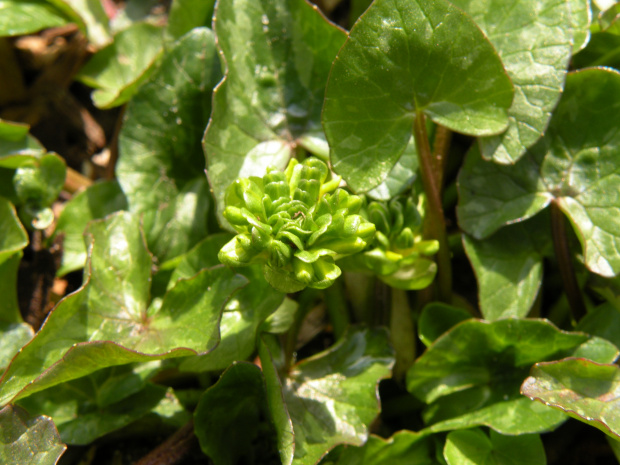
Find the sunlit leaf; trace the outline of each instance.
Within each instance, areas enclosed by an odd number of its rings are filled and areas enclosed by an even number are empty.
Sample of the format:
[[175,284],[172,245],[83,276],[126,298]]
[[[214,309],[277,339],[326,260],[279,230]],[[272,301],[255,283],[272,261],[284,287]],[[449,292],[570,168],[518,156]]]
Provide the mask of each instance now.
[[0,405],[17,396],[22,397],[60,383],[83,376],[105,367],[129,363],[205,353],[214,349],[219,340],[219,324],[221,312],[232,293],[247,282],[244,278],[223,267],[204,270],[189,280],[181,280],[161,299],[150,303],[151,256],[144,245],[139,220],[127,213],[121,213],[91,223],[87,231],[90,245],[84,285],[79,291],[67,297],[53,310],[36,336],[13,360],[0,382]]
[[354,25],[346,42],[333,65],[326,91],[323,120],[327,138],[331,148],[331,160],[335,171],[342,176],[355,191],[368,191],[383,182],[403,154],[411,137],[415,113],[425,113],[434,121],[455,131],[473,135],[491,135],[503,131],[508,125],[507,111],[513,98],[512,85],[494,48],[470,18],[445,0],[376,0]]
[[0,410],[0,462],[7,464],[32,465],[55,465],[67,447],[62,443],[52,420],[44,416],[30,417],[27,412],[18,407],[8,405]]
[[520,158],[527,148],[534,144],[543,133],[561,94],[572,50],[573,34],[570,19],[581,16],[570,11],[569,3],[586,5],[584,0],[570,2],[565,0],[510,0],[499,3],[492,0],[453,0],[454,4],[470,14],[476,23],[485,33],[498,52],[515,87],[515,96],[508,113],[510,122],[507,131],[497,136],[478,139],[483,157],[502,163],[513,163]]
[[70,21],[68,16],[45,0],[8,0],[0,2],[0,36],[12,36],[28,34],[47,28],[61,26]]
[[221,222],[226,188],[238,177],[262,176],[270,165],[283,169],[298,145],[305,146],[305,139],[324,140],[320,117],[327,77],[332,62],[346,37],[344,31],[331,24],[319,13],[317,8],[304,0],[234,0],[217,3],[214,27],[227,70],[225,79],[215,91],[213,117],[205,135],[204,146],[207,157],[209,179],[215,195]]
[[606,365],[583,359],[567,359],[562,361],[535,364],[530,377],[525,380],[521,389],[523,394],[548,406],[561,410],[570,416],[597,428],[616,439],[620,439],[620,368],[614,364]]
[[460,200],[457,210],[460,226],[477,239],[484,239],[501,227],[533,216],[552,202],[556,202],[570,220],[583,247],[586,266],[594,272],[607,277],[620,273],[620,165],[616,162],[620,139],[620,74],[610,69],[588,69],[572,73],[568,77],[564,95],[555,111],[545,136],[536,144],[514,165],[508,167],[482,160],[477,150],[470,151],[459,177]]

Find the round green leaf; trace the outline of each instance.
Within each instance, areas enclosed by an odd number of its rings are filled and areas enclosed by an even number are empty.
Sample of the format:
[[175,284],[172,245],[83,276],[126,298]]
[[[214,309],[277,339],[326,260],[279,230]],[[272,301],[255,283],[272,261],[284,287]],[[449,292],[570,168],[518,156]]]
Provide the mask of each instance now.
[[455,131],[473,135],[489,135],[501,132],[508,124],[507,112],[513,97],[512,85],[494,48],[468,16],[445,0],[376,0],[356,23],[333,65],[326,91],[323,119],[327,139],[332,149],[331,160],[335,169],[355,191],[367,191],[384,181],[405,150],[410,139],[416,113],[425,113],[434,121]]
[[457,209],[460,226],[477,239],[483,239],[504,225],[524,220],[536,214],[552,201],[556,202],[569,218],[583,247],[586,265],[591,271],[607,277],[620,273],[620,164],[616,163],[620,143],[620,73],[610,69],[587,69],[573,73],[568,76],[564,95],[555,111],[545,136],[536,144],[515,165],[506,167],[482,160],[477,150],[470,151],[459,177],[460,200]]

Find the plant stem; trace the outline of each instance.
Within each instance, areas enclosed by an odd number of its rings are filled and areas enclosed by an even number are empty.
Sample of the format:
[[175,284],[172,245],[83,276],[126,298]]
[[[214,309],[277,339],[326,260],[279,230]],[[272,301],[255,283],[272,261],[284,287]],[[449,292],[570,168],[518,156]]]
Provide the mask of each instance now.
[[450,252],[448,245],[445,220],[442,204],[441,190],[437,180],[443,176],[438,176],[434,171],[435,164],[429,143],[425,122],[425,115],[418,111],[414,120],[413,131],[422,175],[422,179],[428,203],[427,218],[430,236],[439,242],[439,251],[437,256],[438,266],[439,299],[447,303],[451,303],[452,287],[452,278]]
[[342,279],[336,279],[332,285],[324,290],[324,299],[329,316],[333,329],[334,338],[338,340],[342,337],[350,323],[347,300],[344,294],[344,289]]
[[452,131],[444,126],[437,125],[434,139],[433,150],[433,157],[438,187],[440,194],[443,190],[444,176],[448,158],[448,152],[452,137]]
[[299,332],[308,313],[316,300],[319,291],[307,287],[299,296],[297,313],[296,313],[294,321],[286,335],[286,341],[284,351],[284,368],[287,373],[295,360],[295,353]]
[[416,339],[413,321],[406,291],[399,289],[391,288],[391,306],[390,329],[392,344],[395,350],[396,356],[396,360],[393,372],[393,377],[397,382],[402,383],[408,370],[414,362],[416,357]]
[[551,204],[551,225],[555,254],[558,262],[560,273],[571,310],[573,318],[577,323],[586,313],[586,308],[575,273],[566,231],[566,220],[562,211],[558,205],[554,200]]

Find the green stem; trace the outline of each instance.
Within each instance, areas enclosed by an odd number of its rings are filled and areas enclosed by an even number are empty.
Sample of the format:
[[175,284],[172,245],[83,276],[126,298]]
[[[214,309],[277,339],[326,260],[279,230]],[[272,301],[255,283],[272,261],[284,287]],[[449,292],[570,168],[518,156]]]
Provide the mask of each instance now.
[[578,283],[574,268],[566,231],[566,220],[562,211],[555,201],[551,203],[551,225],[555,254],[558,262],[560,273],[571,310],[573,318],[577,323],[586,313],[586,307]]
[[391,308],[390,325],[391,339],[396,355],[396,360],[393,372],[393,376],[396,381],[400,383],[404,381],[407,372],[414,362],[416,357],[416,341],[414,325],[408,300],[406,291],[400,289],[392,288],[391,297]]
[[438,267],[439,299],[447,303],[451,303],[452,287],[452,278],[451,263],[441,196],[441,191],[438,181],[439,176],[434,172],[435,163],[430,147],[423,113],[417,112],[414,122],[413,131],[422,175],[422,179],[428,203],[427,219],[429,227],[428,231],[431,237],[439,242]]
[[287,373],[295,360],[295,353],[297,345],[298,336],[303,323],[308,313],[313,306],[318,296],[318,291],[307,287],[301,294],[299,298],[297,312],[293,323],[286,336],[284,359],[284,369]]
[[334,337],[337,341],[342,337],[350,323],[349,313],[348,309],[347,300],[344,293],[344,289],[342,279],[337,279],[332,285],[324,290],[324,299],[329,317],[332,324]]

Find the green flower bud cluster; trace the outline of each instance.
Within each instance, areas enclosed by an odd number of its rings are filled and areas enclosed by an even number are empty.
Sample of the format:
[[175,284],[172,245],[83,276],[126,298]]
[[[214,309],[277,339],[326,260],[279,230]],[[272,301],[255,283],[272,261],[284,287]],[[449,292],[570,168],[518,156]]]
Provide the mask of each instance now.
[[375,236],[375,226],[358,214],[364,199],[338,188],[340,177],[326,181],[330,172],[326,164],[317,158],[309,158],[301,163],[293,159],[284,172],[269,168],[263,179],[255,177],[238,179],[228,188],[224,216],[238,234],[220,250],[218,257],[222,263],[232,266],[263,264],[264,276],[273,287],[283,292],[295,292],[307,287],[320,289],[329,287],[342,272],[334,260],[363,251]]
[[365,210],[365,215],[376,227],[376,234],[374,240],[369,249],[346,260],[346,269],[361,271],[370,271],[391,286],[407,290],[420,289],[428,286],[432,281],[436,273],[436,264],[429,257],[437,253],[439,246],[438,242],[434,240],[423,240],[421,231],[422,227],[422,218],[419,212],[422,207],[417,205],[413,198],[398,197],[393,199],[388,203],[380,202],[371,202]]

